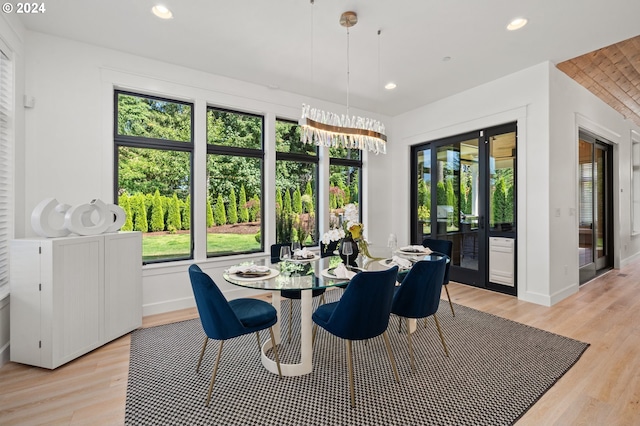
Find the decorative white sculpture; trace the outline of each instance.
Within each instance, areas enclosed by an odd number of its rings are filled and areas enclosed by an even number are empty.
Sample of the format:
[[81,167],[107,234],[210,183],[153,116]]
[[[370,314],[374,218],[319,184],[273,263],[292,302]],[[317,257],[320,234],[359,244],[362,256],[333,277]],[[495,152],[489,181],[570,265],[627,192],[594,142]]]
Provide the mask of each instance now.
[[[73,233],[80,235],[97,235],[102,233],[117,232],[122,226],[126,219],[126,214],[122,208],[114,204],[106,204],[98,199],[94,199],[90,203],[73,206],[59,203],[55,198],[48,198],[41,201],[32,212],[31,219],[32,227],[37,234],[46,237],[63,237]],[[62,224],[57,226],[55,221]]]

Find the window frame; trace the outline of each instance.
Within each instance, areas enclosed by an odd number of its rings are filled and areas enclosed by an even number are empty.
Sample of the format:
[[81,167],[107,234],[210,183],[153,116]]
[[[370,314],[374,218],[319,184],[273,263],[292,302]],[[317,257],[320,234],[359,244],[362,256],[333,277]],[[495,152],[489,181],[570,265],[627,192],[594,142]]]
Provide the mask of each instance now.
[[[359,159],[351,159],[351,152],[358,149],[352,148],[347,148],[348,158],[335,157],[331,157],[331,152],[328,148],[329,160],[329,171],[331,166],[353,167],[358,169],[359,176],[358,177],[358,213],[360,222],[363,222],[363,213],[362,209],[363,199],[362,195],[363,181],[364,176],[363,171],[363,159],[362,161],[363,152],[360,152]],[[330,171],[329,174],[326,178],[328,182],[328,189],[331,185],[330,180],[331,175]]]
[[[275,149],[276,173],[277,175],[277,165],[278,161],[293,161],[311,164],[315,164],[315,184],[313,190],[315,194],[319,193],[320,186],[319,182],[320,176],[320,151],[318,146],[314,144],[315,155],[313,155],[302,153],[295,153],[278,151],[277,145]],[[318,247],[320,243],[319,220],[319,199],[321,198],[316,195],[316,201],[314,207],[315,213],[315,232],[314,239],[316,244],[309,247]],[[297,121],[276,117],[275,121],[278,122],[278,121],[296,125],[296,126],[300,127]],[[277,191],[276,185],[274,183],[274,196]]]
[[[209,104],[206,106],[206,118],[205,125],[206,141],[205,160],[208,160],[209,155],[220,155],[235,156],[249,158],[256,158],[260,160],[260,183],[261,193],[259,197],[261,201],[260,212],[260,248],[256,250],[226,253],[210,253],[207,247],[208,235],[207,229],[205,226],[205,253],[207,259],[246,254],[260,253],[265,251],[264,213],[263,204],[265,189],[265,126],[266,116],[239,110],[228,109]],[[260,118],[261,122],[261,149],[236,147],[220,145],[209,143],[208,138],[209,127],[208,124],[208,115],[211,110]],[[209,194],[205,194],[205,207],[206,205],[206,198]],[[208,161],[205,161],[206,166],[208,169]],[[205,189],[209,183],[205,182]]]
[[[189,159],[190,164],[189,173],[189,191],[191,202],[190,210],[191,214],[190,223],[193,224],[194,188],[194,161],[195,103],[152,95],[141,92],[135,92],[114,88],[113,107],[113,138],[114,142],[113,161],[114,165],[113,182],[113,191],[114,203],[118,204],[119,180],[119,147],[127,147],[141,149],[152,149],[164,151],[190,152]],[[119,95],[124,95],[191,106],[190,135],[190,141],[177,141],[140,136],[123,135],[118,133],[118,99]],[[189,255],[155,260],[143,260],[142,265],[181,261],[194,259],[194,230],[192,225],[190,232]]]

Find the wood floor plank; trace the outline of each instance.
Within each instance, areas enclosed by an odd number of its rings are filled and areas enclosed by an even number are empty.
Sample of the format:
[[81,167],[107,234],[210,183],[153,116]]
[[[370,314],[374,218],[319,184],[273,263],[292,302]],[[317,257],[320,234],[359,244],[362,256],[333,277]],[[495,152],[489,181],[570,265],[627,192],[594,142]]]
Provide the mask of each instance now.
[[[580,291],[552,307],[546,307],[520,301],[514,297],[451,282],[448,288],[453,302],[499,316],[589,343],[589,347],[578,363],[570,370],[518,421],[517,426],[585,424],[630,425],[638,424],[640,417],[640,305],[640,292],[637,285],[640,277],[640,260],[619,270],[612,271],[581,287]],[[0,369],[0,425],[117,425],[123,423],[129,362],[130,336],[126,335],[55,370],[48,370],[9,362]],[[142,326],[147,327],[196,318],[197,310],[193,308],[145,317]],[[262,295],[262,299],[269,300],[269,295]]]

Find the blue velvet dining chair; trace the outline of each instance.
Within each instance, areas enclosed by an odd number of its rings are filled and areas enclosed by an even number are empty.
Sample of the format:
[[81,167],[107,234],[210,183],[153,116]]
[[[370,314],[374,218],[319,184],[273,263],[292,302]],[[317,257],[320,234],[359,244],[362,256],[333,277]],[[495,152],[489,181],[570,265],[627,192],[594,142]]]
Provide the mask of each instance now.
[[[439,305],[443,279],[446,267],[447,259],[443,257],[438,260],[422,260],[415,263],[410,270],[400,286],[396,287],[392,303],[391,312],[399,317],[415,319],[433,316],[437,327],[446,356],[450,356],[436,315]],[[410,331],[407,324],[407,334],[411,368],[415,371],[413,348]]]
[[[280,293],[281,297],[289,299],[289,307],[288,330],[288,341],[291,341],[292,329],[292,323],[293,317],[292,313],[293,309],[293,300],[301,300],[301,290],[282,290]],[[291,243],[279,243],[271,245],[270,252],[271,263],[274,264],[280,262],[280,248],[284,246],[289,246]],[[313,298],[321,296],[320,304],[324,304],[324,294],[327,289],[321,288],[323,289],[311,289]]]
[[[268,303],[259,299],[243,298],[227,301],[222,293],[211,277],[202,271],[196,264],[189,266],[189,275],[197,307],[202,325],[206,335],[196,369],[198,373],[207,345],[208,339],[220,340],[219,348],[206,398],[206,405],[209,405],[210,399],[221,357],[224,341],[236,337],[255,332],[257,336],[259,348],[262,352],[260,341],[259,331],[269,328],[271,341],[275,342],[272,326],[276,324],[277,320],[276,309]],[[282,378],[277,348],[274,343],[273,349],[280,378]]]
[[388,326],[392,301],[398,268],[395,266],[387,270],[381,271],[361,272],[352,278],[339,301],[319,306],[312,316],[314,323],[314,336],[318,325],[332,334],[346,341],[347,362],[350,390],[351,406],[355,408],[355,398],[352,347],[352,340],[364,340],[373,338],[382,334],[396,382],[399,382],[397,369],[386,330]]
[[422,246],[430,248],[433,251],[439,253],[447,255],[450,259],[449,263],[447,263],[443,280],[443,285],[445,290],[452,315],[455,317],[455,312],[451,300],[448,288],[449,278],[450,265],[453,260],[452,255],[452,249],[453,245],[452,241],[447,240],[433,239],[427,238],[423,240]]

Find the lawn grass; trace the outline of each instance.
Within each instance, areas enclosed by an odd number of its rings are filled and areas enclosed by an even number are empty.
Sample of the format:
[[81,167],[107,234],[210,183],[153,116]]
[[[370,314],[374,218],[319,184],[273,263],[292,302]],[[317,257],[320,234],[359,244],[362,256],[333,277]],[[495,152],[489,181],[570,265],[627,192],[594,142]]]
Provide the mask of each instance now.
[[[190,234],[181,234],[147,235],[143,234],[143,260],[159,259],[166,258],[178,258],[189,257],[190,251]],[[213,254],[256,251],[260,249],[260,243],[256,241],[254,234],[207,234],[207,252]]]

